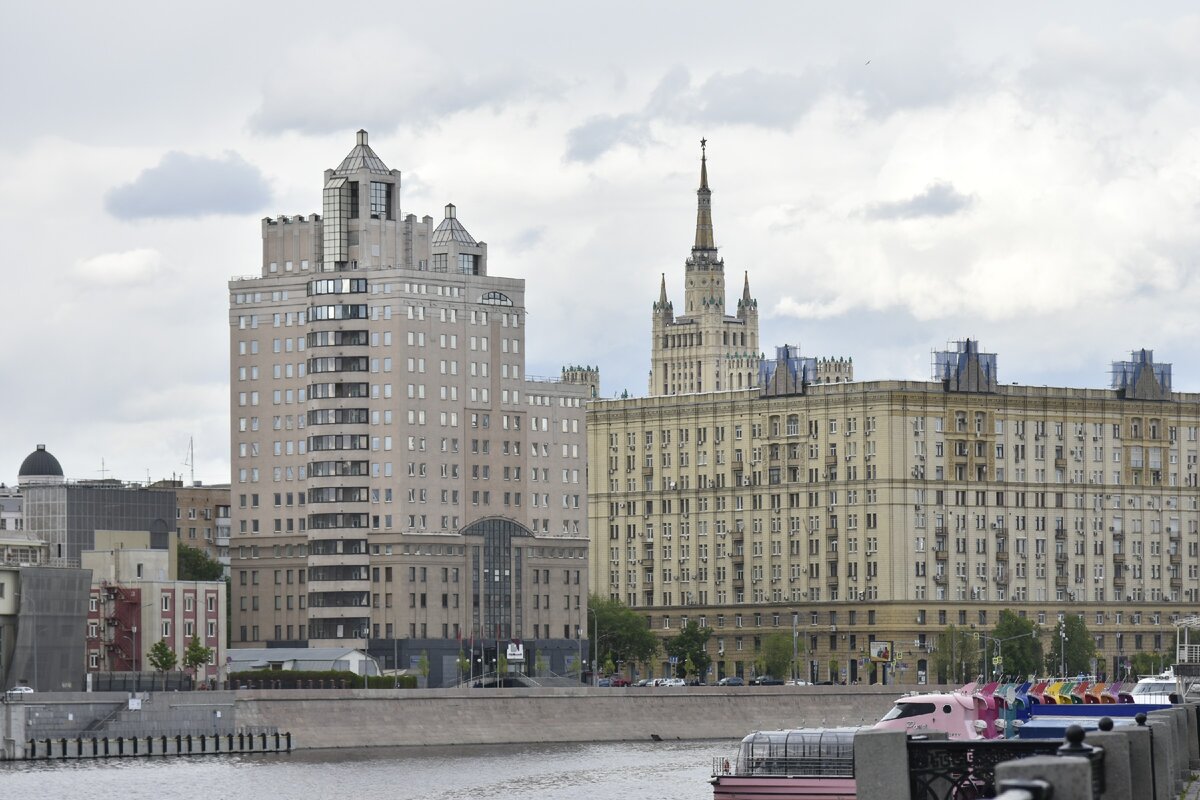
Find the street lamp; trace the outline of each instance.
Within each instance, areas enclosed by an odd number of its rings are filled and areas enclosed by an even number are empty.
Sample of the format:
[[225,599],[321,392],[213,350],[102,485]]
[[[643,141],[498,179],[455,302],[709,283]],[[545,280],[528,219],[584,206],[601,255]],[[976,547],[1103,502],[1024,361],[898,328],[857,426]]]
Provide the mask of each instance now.
[[595,609],[589,605],[587,608],[588,613],[592,616],[593,626],[593,639],[589,644],[589,651],[591,656],[592,670],[592,684],[594,687],[598,685],[598,644],[599,640],[598,633],[598,615]]
[[798,679],[797,669],[798,653],[798,631],[797,627],[798,621],[798,612],[792,610],[791,614],[792,618],[792,627],[793,655],[791,669],[791,677],[793,681]]
[[1060,676],[1065,677],[1065,643],[1067,639],[1065,628],[1065,618],[1061,618],[1059,622],[1060,650]]

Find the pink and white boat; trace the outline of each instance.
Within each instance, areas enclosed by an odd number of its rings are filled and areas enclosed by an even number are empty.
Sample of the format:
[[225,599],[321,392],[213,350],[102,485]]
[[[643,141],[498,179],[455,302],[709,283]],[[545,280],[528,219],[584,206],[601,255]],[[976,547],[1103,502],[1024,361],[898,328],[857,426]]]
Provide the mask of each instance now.
[[807,800],[854,800],[856,793],[854,774],[854,736],[860,727],[801,729],[755,732],[744,738],[734,759],[715,759],[713,767],[714,800],[784,800],[788,798],[803,798]]

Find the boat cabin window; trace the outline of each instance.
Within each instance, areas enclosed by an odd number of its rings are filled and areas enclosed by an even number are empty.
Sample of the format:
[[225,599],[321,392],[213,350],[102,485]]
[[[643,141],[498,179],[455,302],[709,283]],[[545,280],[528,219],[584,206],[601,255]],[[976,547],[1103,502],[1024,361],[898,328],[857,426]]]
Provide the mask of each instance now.
[[883,717],[881,721],[885,721],[927,715],[935,713],[935,705],[931,703],[903,703],[894,705],[892,709]]

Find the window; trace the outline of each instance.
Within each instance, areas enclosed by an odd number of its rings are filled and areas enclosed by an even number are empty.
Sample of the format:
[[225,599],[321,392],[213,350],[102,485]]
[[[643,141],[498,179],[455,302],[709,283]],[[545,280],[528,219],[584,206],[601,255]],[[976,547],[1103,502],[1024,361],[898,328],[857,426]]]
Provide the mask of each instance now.
[[392,219],[391,192],[391,185],[383,182],[371,181],[370,186],[370,212],[372,216],[384,219]]
[[162,611],[171,611],[171,599],[170,595],[162,595]]

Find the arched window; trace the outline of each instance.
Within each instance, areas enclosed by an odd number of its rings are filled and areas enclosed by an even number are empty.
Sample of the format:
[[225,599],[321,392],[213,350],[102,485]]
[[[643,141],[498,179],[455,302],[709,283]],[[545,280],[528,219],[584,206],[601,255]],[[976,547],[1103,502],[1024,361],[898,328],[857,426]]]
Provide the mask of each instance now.
[[511,299],[502,292],[494,291],[483,294],[479,301],[482,304],[502,306],[513,306]]

